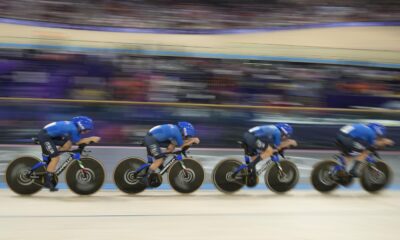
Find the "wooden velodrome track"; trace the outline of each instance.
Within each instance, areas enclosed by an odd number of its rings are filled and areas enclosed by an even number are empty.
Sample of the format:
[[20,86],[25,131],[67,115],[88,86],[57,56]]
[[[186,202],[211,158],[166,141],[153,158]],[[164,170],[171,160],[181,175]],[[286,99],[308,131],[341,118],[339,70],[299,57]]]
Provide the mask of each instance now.
[[188,196],[179,195],[174,192],[153,190],[134,196],[129,196],[117,191],[103,191],[91,197],[81,197],[64,190],[56,193],[43,192],[31,197],[17,196],[4,188],[0,193],[0,239],[6,240],[55,238],[60,240],[85,239],[155,239],[186,239],[239,239],[272,239],[301,239],[308,240],[367,239],[398,240],[400,232],[398,225],[400,218],[400,192],[387,191],[377,195],[372,195],[364,192],[338,191],[330,195],[322,195],[314,191],[294,191],[282,196],[264,191],[243,191],[233,195],[224,195],[215,191],[200,191]]

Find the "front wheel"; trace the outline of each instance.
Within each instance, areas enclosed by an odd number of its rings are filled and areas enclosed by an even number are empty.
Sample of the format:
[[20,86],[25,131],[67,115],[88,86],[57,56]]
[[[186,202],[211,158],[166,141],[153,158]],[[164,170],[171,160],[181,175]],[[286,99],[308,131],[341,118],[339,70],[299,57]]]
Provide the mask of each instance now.
[[66,172],[66,180],[67,184],[72,191],[80,195],[88,195],[92,194],[96,192],[100,189],[104,182],[105,176],[105,172],[103,166],[98,161],[93,158],[89,157],[79,159],[84,167],[82,169],[80,165],[77,160],[70,164]]
[[312,184],[316,190],[322,193],[326,193],[330,192],[338,187],[338,183],[332,178],[332,173],[334,172],[334,168],[339,164],[337,162],[330,160],[325,160],[318,163],[314,166],[312,171],[311,174],[311,180]]
[[114,181],[117,187],[123,192],[130,194],[134,194],[142,192],[146,189],[146,184],[138,178],[137,179],[137,175],[142,175],[142,177],[146,174],[142,173],[138,173],[134,172],[141,166],[145,164],[144,160],[138,158],[132,157],[123,160],[119,163],[114,171]]
[[370,164],[367,165],[363,167],[360,178],[360,182],[362,187],[367,191],[373,193],[377,192],[381,190],[387,186],[390,182],[392,176],[392,172],[390,168],[386,163],[381,161],[377,161],[376,163]]
[[169,182],[172,188],[178,192],[183,193],[191,193],[198,189],[202,184],[204,180],[204,170],[200,163],[193,159],[184,159],[181,161],[177,161],[170,167],[168,175]]
[[280,170],[278,164],[274,163],[270,164],[266,170],[264,177],[266,186],[271,190],[277,193],[283,193],[288,191],[292,189],[297,183],[299,179],[299,172],[297,166],[292,162],[285,160],[279,162],[281,168]]
[[[6,181],[11,190],[18,194],[25,195],[30,195],[35,193],[41,190],[43,182],[43,175],[45,174],[46,170],[44,166],[39,167],[41,168],[36,169],[34,173],[30,174],[31,168],[36,164],[40,162],[40,160],[34,157],[27,156],[18,158],[11,162],[7,168],[6,173]],[[36,175],[37,179],[32,178],[31,175]]]
[[212,174],[212,179],[215,186],[219,191],[226,193],[231,193],[235,192],[239,190],[243,187],[246,182],[247,174],[247,170],[244,169],[242,170],[234,176],[234,172],[243,164],[239,161],[234,159],[226,159],[218,163],[214,168]]

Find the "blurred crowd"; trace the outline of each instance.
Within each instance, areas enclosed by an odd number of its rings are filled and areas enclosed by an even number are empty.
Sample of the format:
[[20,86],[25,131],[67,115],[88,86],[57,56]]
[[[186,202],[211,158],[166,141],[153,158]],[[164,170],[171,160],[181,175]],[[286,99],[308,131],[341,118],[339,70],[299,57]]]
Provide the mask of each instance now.
[[189,0],[185,1],[163,0],[38,0],[20,0],[16,1],[0,0],[0,17],[35,20],[60,23],[139,28],[164,28],[187,29],[253,28],[317,23],[360,21],[387,21],[400,20],[400,2],[396,0],[382,0],[378,1],[364,0],[250,0],[243,1],[239,0]]
[[303,63],[273,62],[250,60],[215,59],[199,58],[148,56],[121,54],[104,54],[92,55],[69,53],[46,52],[33,50],[2,50],[0,54],[0,97],[28,97],[109,100],[143,101],[148,102],[185,102],[196,103],[287,106],[342,107],[380,107],[400,109],[400,70],[368,67]]
[[373,119],[380,119],[395,127],[391,133],[400,136],[400,122],[386,119],[398,119],[398,115],[366,113],[361,114],[302,111],[287,112],[280,110],[200,107],[148,106],[141,104],[121,104],[117,101],[162,102],[178,102],[267,106],[365,107],[383,107],[400,109],[400,86],[400,70],[368,67],[319,64],[220,59],[151,56],[106,53],[83,54],[14,49],[1,49],[0,54],[0,97],[47,98],[103,100],[116,100],[115,104],[107,103],[66,103],[1,100],[0,105],[0,127],[2,131],[0,143],[28,143],[31,136],[35,136],[40,128],[52,121],[67,120],[76,115],[88,115],[96,120],[96,134],[102,136],[102,145],[126,145],[139,144],[148,129],[155,125],[186,120],[194,123],[199,132],[203,147],[237,147],[236,141],[241,138],[242,131],[255,125],[284,121],[293,123],[296,129],[296,138],[302,143],[301,148],[333,148],[332,138],[340,125],[354,121]]

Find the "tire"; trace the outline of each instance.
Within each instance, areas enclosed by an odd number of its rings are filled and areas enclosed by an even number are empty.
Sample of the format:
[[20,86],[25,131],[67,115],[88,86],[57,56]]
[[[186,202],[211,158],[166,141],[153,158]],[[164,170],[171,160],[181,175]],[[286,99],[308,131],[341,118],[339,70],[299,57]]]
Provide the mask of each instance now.
[[131,157],[121,161],[117,166],[114,171],[114,182],[119,189],[123,192],[130,194],[134,194],[139,193],[145,190],[147,186],[133,175],[134,171],[144,164],[145,164],[144,160],[139,158]]
[[[25,195],[30,195],[35,193],[41,190],[42,187],[43,186],[37,183],[43,183],[44,180],[42,176],[37,180],[32,179],[23,175],[27,172],[37,163],[41,161],[35,157],[25,156],[16,159],[9,164],[6,171],[6,180],[7,184],[11,190],[18,194]],[[43,176],[46,171],[45,167],[43,166],[35,170],[35,174],[36,173]]]
[[314,167],[311,174],[311,182],[314,188],[318,191],[322,193],[326,193],[330,192],[338,187],[338,183],[333,180],[329,175],[333,168],[338,164],[334,161],[330,160],[323,160],[325,161],[318,162]]
[[279,169],[277,164],[271,163],[266,170],[264,177],[266,186],[271,190],[277,193],[284,193],[290,190],[295,187],[298,182],[299,178],[299,172],[297,166],[292,162],[285,160],[281,160],[280,163],[282,169],[285,174],[284,176],[281,176]]
[[212,174],[212,179],[215,186],[219,191],[226,193],[232,193],[237,191],[241,189],[245,184],[245,180],[246,180],[245,176],[248,172],[245,170],[243,170],[237,174],[244,176],[242,179],[232,179],[231,176],[236,169],[243,164],[239,161],[234,159],[227,159],[219,162],[214,168]]
[[[362,188],[371,193],[375,193],[385,188],[390,183],[392,176],[392,172],[390,168],[386,163],[381,161],[377,161],[376,163],[372,164],[366,164],[363,168],[361,172],[360,181]],[[377,169],[381,172],[377,172],[376,170]]]
[[103,167],[100,162],[93,158],[89,157],[85,157],[80,160],[85,168],[86,169],[82,169],[79,165],[78,161],[73,161],[68,167],[66,171],[66,182],[70,189],[77,194],[82,195],[89,195],[93,194],[99,190],[102,186],[104,182],[105,176],[105,172]]
[[184,165],[185,165],[186,169],[183,169],[182,165],[181,165],[180,161],[176,161],[176,162],[172,164],[168,171],[168,176],[169,182],[172,188],[178,192],[187,194],[195,191],[203,184],[205,174],[202,165],[194,159],[187,158],[182,160]]

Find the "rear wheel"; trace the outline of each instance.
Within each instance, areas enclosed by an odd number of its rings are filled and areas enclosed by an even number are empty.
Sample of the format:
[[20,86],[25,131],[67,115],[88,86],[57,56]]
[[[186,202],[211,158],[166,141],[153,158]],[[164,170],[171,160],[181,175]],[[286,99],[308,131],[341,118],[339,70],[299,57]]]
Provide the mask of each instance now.
[[337,188],[338,187],[338,183],[332,178],[332,174],[334,170],[334,168],[339,164],[334,161],[330,160],[323,160],[325,161],[318,162],[314,167],[311,174],[311,180],[312,184],[316,190],[323,193],[327,193]]
[[[43,184],[44,179],[43,177],[47,169],[43,166],[37,169],[30,176],[30,171],[32,167],[36,164],[40,162],[40,160],[34,157],[26,156],[18,158],[11,162],[7,168],[6,173],[6,181],[11,190],[18,194],[24,195],[28,195],[33,194],[41,190]],[[31,176],[38,177],[35,179],[31,177]]]
[[292,189],[297,183],[299,179],[299,172],[297,166],[293,163],[289,161],[285,160],[280,160],[280,164],[282,171],[278,168],[278,165],[274,163],[269,165],[266,171],[264,176],[267,187],[273,191],[279,193],[283,193],[288,191]]
[[360,182],[362,187],[367,191],[373,193],[377,192],[381,190],[387,186],[390,182],[392,176],[392,172],[390,168],[386,163],[381,161],[377,161],[376,163],[370,164],[365,165],[362,170],[360,178]]
[[88,195],[92,194],[96,192],[100,189],[104,182],[105,176],[105,172],[103,167],[100,162],[93,158],[89,157],[79,159],[84,167],[85,168],[81,168],[78,162],[79,161],[75,161],[69,165],[66,171],[66,180],[67,184],[72,191],[80,195]]
[[237,191],[244,186],[246,182],[247,170],[243,169],[233,177],[234,173],[242,164],[240,161],[233,159],[226,159],[218,163],[213,170],[212,175],[213,182],[216,188],[220,191],[226,193],[232,193]]
[[[200,163],[193,159],[183,159],[181,164],[181,161],[177,161],[169,168],[168,174],[169,182],[172,188],[181,193],[190,193],[196,191],[202,184],[204,180],[204,170]],[[185,167],[187,169],[183,169],[182,162]]]
[[135,172],[139,167],[145,164],[144,160],[139,158],[131,157],[123,160],[119,163],[114,171],[114,181],[117,187],[122,191],[126,193],[133,194],[139,193],[145,190],[147,186],[136,176],[139,175],[144,176],[146,173],[142,173],[136,174]]

